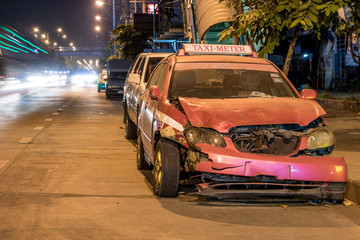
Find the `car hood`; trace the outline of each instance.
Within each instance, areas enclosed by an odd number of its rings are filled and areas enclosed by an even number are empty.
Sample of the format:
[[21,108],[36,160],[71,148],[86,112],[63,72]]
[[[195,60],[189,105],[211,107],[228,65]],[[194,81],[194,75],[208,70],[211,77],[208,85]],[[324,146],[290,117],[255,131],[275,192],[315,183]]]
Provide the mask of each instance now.
[[282,124],[298,124],[302,126],[306,126],[313,120],[326,113],[319,104],[311,100],[305,100],[298,98],[254,98],[220,99],[209,99],[187,98],[178,97],[180,102],[192,126],[211,128],[223,133],[227,133],[229,129],[236,126],[253,125]]

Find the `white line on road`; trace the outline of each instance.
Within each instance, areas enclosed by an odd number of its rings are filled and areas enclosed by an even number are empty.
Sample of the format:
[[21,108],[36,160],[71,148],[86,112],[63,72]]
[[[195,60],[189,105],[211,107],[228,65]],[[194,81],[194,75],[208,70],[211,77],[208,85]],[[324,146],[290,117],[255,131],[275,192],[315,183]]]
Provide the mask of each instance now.
[[9,161],[10,160],[0,160],[0,169],[4,167]]
[[31,144],[33,140],[33,138],[31,137],[24,137],[17,142],[20,144]]
[[44,126],[38,126],[33,129],[35,130],[40,130],[44,129]]
[[47,119],[43,120],[46,122],[50,122],[54,119]]

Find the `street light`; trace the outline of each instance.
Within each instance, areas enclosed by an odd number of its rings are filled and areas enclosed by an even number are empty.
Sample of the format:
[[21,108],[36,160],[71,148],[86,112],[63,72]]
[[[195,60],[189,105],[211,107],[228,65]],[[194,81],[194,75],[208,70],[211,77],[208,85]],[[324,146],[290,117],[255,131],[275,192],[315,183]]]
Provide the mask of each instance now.
[[95,29],[96,31],[100,31],[101,29],[101,27],[100,26],[96,26]]
[[95,19],[98,21],[102,20],[101,19],[101,16],[97,15],[96,17],[95,15]]
[[[116,26],[115,8],[115,0],[112,0],[112,9],[113,25],[113,30],[115,30]],[[102,6],[104,5],[104,2],[99,0],[97,0],[95,3],[97,4],[95,5]],[[114,47],[114,55],[116,55],[116,44]],[[99,30],[97,30],[97,26],[95,29],[96,31],[100,31],[100,27]]]
[[103,6],[104,4],[104,2],[102,1],[96,1],[96,4],[99,6]]

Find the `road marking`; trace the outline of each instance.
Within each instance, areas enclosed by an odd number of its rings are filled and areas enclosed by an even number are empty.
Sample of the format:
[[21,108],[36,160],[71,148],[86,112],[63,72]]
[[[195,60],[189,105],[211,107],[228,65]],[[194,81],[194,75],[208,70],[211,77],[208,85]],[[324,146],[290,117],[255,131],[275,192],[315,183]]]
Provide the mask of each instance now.
[[40,130],[44,129],[44,126],[38,126],[33,129],[35,130]]
[[360,132],[351,132],[348,134],[353,135],[360,135]]
[[24,137],[17,142],[20,144],[31,144],[33,140],[33,138],[29,137]]
[[63,108],[65,108],[69,106],[65,104],[66,105],[62,105]]
[[63,112],[65,110],[60,108],[56,110],[59,112]]
[[0,160],[0,169],[4,167],[9,161],[10,160]]
[[43,121],[50,122],[54,119],[46,119]]
[[58,112],[54,112],[54,113],[51,114],[55,116],[59,115],[59,113]]

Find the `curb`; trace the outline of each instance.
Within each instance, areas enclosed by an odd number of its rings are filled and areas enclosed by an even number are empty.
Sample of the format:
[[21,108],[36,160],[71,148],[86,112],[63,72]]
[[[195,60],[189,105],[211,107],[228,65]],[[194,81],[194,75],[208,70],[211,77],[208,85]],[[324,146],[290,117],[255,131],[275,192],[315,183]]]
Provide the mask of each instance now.
[[348,180],[347,186],[345,194],[345,198],[349,199],[349,200],[358,204],[360,204],[360,182],[351,180]]

